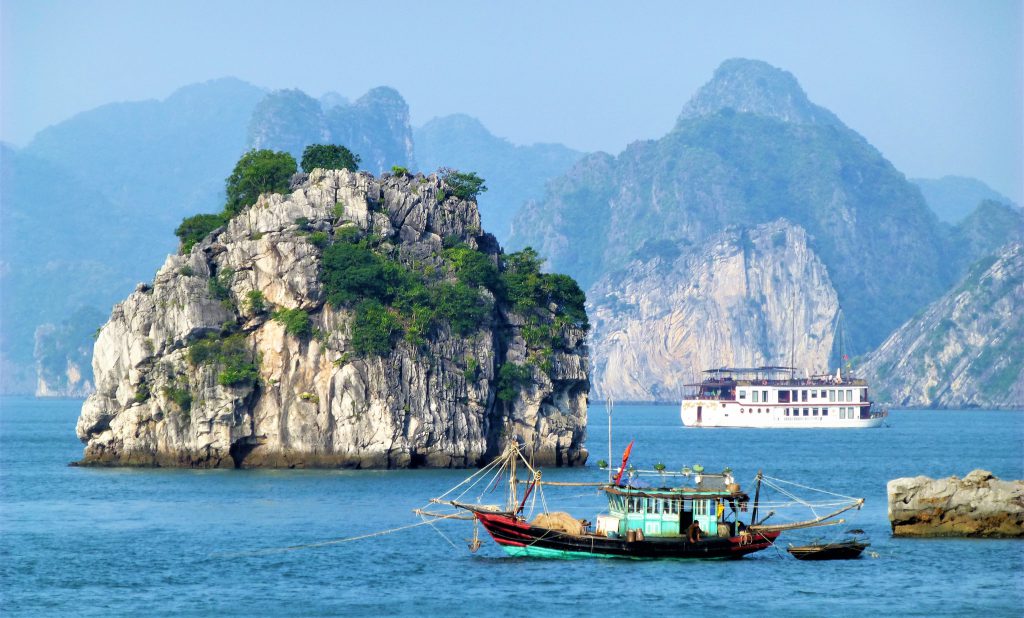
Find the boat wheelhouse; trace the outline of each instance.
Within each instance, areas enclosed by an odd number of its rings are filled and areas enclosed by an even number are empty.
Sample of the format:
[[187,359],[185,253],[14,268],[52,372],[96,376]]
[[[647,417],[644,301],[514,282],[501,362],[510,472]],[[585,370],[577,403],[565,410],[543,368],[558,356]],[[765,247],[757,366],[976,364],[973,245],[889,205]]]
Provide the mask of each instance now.
[[799,379],[794,368],[771,366],[754,368],[722,368],[704,371],[707,377],[700,383],[688,385],[696,391],[682,401],[680,413],[683,425],[687,427],[809,428],[866,428],[881,426],[888,411],[878,409],[869,399],[869,385],[865,379],[842,375],[839,370],[834,374],[808,375]]

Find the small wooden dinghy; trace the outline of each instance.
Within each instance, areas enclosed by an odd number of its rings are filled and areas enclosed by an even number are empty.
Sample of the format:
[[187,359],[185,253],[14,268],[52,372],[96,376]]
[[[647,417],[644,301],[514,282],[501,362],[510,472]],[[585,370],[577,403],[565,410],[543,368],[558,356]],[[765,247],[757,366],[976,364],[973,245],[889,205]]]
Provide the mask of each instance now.
[[868,547],[870,543],[854,540],[822,544],[814,544],[802,546],[788,546],[787,551],[797,559],[802,560],[842,560],[859,558],[864,549]]

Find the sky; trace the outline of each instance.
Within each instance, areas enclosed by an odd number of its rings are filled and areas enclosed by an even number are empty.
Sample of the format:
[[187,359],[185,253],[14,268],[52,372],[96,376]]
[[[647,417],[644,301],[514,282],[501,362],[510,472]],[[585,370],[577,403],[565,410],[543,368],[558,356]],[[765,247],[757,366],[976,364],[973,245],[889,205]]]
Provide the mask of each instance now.
[[22,147],[43,128],[105,103],[165,98],[181,86],[231,75],[267,89],[299,88],[316,97],[331,90],[354,99],[377,85],[393,86],[408,100],[414,126],[453,112],[476,116],[495,134],[519,144],[559,142],[580,150],[618,153],[631,141],[661,137],[671,129],[682,106],[726,58],[757,58],[794,73],[812,101],[835,112],[848,126],[861,133],[908,177],[972,176],[1019,203],[1024,203],[1024,66],[1022,48],[1024,13],[1021,0],[901,1],[654,2],[521,0],[514,2],[403,1],[380,2],[232,0],[129,1],[125,0],[0,0],[0,140]]

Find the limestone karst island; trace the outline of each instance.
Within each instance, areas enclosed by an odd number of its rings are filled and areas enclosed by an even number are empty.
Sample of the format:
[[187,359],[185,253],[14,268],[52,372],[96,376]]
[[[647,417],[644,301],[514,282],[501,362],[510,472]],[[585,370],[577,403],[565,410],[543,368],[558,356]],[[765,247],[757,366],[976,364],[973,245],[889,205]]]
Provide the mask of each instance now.
[[[517,436],[539,465],[582,465],[588,456],[584,444],[590,380],[583,293],[569,276],[541,273],[542,258],[530,249],[505,255],[493,236],[483,231],[474,195],[485,187],[475,174],[446,170],[428,176],[411,174],[400,168],[377,177],[364,172],[315,168],[305,174],[284,174],[284,188],[260,194],[244,185],[251,168],[286,154],[252,150],[229,178],[229,203],[223,214],[188,218],[178,230],[182,252],[169,256],[150,284],[142,284],[116,308],[98,334],[94,355],[96,390],[83,405],[76,432],[85,445],[83,464],[204,467],[458,467],[479,465],[499,455],[511,436]],[[232,182],[240,186],[239,199],[231,200]]]

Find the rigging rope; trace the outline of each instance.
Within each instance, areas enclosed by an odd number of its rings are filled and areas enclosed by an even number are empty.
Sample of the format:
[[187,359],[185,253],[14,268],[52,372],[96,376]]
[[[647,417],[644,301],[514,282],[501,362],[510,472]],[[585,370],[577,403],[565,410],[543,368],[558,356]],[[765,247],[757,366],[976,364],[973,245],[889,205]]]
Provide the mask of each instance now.
[[[275,548],[269,548],[247,552],[241,552],[221,554],[210,554],[210,558],[233,558],[238,557],[266,555],[327,546],[339,544],[386,535],[425,525],[431,525],[436,522],[432,519],[408,525],[361,535],[311,543]],[[456,513],[450,516],[437,516],[436,519],[448,519],[455,518]]]

